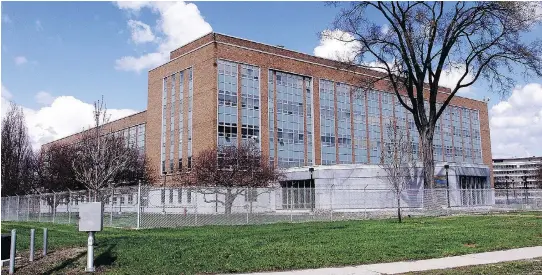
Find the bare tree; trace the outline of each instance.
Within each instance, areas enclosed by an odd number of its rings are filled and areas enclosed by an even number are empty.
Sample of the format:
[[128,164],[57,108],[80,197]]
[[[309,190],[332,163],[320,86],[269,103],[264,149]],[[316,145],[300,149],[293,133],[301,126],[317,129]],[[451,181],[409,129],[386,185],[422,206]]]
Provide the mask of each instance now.
[[122,176],[134,161],[139,158],[138,152],[133,148],[127,147],[123,137],[117,137],[112,134],[106,134],[103,130],[103,125],[109,123],[109,118],[103,99],[94,103],[94,128],[84,131],[80,140],[74,145],[77,153],[77,158],[73,161],[72,166],[75,174],[75,178],[94,194],[94,201],[100,199],[98,191],[102,188],[106,187],[114,183],[114,180]]
[[[397,101],[412,114],[421,139],[421,158],[424,168],[424,184],[426,188],[434,188],[433,136],[437,120],[459,90],[472,85],[480,79],[485,79],[493,91],[509,91],[514,84],[514,80],[510,75],[519,75],[522,67],[524,76],[542,76],[542,44],[540,40],[523,40],[520,35],[530,31],[540,22],[541,16],[537,10],[541,8],[541,2],[352,2],[343,8],[334,22],[334,27],[346,34],[335,35],[331,32],[323,32],[322,36],[359,46],[354,48],[354,56],[348,63],[360,70],[371,69],[370,76],[364,77],[360,84],[368,89],[385,86],[395,93]],[[443,82],[444,75],[452,71],[459,71],[459,78],[448,91],[439,87]],[[374,16],[379,16],[382,20],[380,24],[373,21]],[[443,103],[439,108],[437,101]],[[406,95],[408,100],[402,99]]]
[[23,111],[21,107],[12,102],[9,111],[2,120],[1,131],[1,186],[2,196],[6,196],[22,194],[32,193],[34,170],[34,158],[27,130]]
[[[85,188],[84,185],[77,181],[72,165],[72,164],[76,157],[76,152],[74,146],[67,146],[59,144],[52,144],[49,146],[43,147],[41,151],[36,154],[36,162],[35,173],[36,179],[35,188],[41,193],[46,193],[63,192],[69,190],[80,190]],[[56,207],[60,204],[60,199],[49,196],[45,197],[47,203],[50,207],[52,212],[56,211]]]
[[413,155],[411,142],[408,138],[407,134],[403,129],[403,127],[399,126],[396,121],[391,120],[386,123],[385,128],[385,141],[382,147],[381,162],[380,166],[386,173],[384,179],[394,191],[397,205],[397,211],[398,221],[402,223],[401,206],[401,197],[403,190],[409,187],[418,177],[418,169]]
[[[274,182],[280,180],[283,176],[281,172],[269,164],[265,157],[262,157],[260,150],[253,142],[247,142],[237,146],[220,146],[217,148],[210,148],[199,153],[194,159],[190,170],[184,170],[173,179],[184,186],[189,186],[198,188],[197,192],[204,195],[204,201],[207,203],[216,203],[224,206],[226,214],[231,214],[233,204],[238,195],[244,194],[250,197],[258,196],[256,188],[268,187]],[[245,193],[248,190],[252,190],[249,194]]]

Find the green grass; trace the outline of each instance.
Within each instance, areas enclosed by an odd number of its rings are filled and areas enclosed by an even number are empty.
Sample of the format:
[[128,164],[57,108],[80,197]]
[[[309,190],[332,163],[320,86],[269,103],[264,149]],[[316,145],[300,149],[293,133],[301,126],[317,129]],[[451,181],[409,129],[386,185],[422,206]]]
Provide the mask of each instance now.
[[447,269],[412,273],[405,273],[404,275],[416,274],[417,275],[464,275],[468,274],[487,275],[512,275],[525,274],[523,275],[532,274],[542,274],[542,258],[537,258],[537,259],[518,261],[509,262],[494,264],[481,265]]
[[[542,245],[542,211],[516,215],[491,215],[433,218],[408,218],[401,225],[392,219],[384,220],[351,221],[235,226],[211,226],[164,229],[129,230],[108,228],[96,234],[98,245],[96,256],[108,249],[112,259],[108,263],[108,274],[177,274],[245,272],[328,267],[431,258],[506,249]],[[2,222],[2,233],[14,228],[18,230],[18,249],[28,249],[29,228],[49,227],[50,248],[86,246],[86,234],[77,231],[75,225],[62,225],[46,223]],[[41,228],[37,233],[37,247],[41,247]]]

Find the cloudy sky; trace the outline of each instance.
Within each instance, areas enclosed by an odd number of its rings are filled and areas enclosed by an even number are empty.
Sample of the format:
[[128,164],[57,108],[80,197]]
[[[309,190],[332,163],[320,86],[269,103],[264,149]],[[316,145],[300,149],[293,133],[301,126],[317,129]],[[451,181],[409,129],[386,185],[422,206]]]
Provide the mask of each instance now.
[[[2,117],[11,100],[23,106],[33,144],[37,147],[41,144],[77,132],[91,123],[92,102],[104,96],[113,120],[146,109],[147,101],[147,71],[165,62],[170,51],[210,31],[214,31],[274,45],[282,45],[290,49],[329,58],[347,58],[353,45],[346,45],[328,40],[320,41],[318,33],[329,28],[338,10],[321,2],[296,2],[288,3],[274,2],[250,3],[232,2],[117,2],[1,2],[1,77]],[[489,97],[490,121],[493,156],[501,157],[542,155],[542,78],[528,79],[518,78],[516,87],[503,98],[490,93],[483,82],[461,91],[461,95],[477,99]],[[523,39],[542,38],[542,27],[538,27]],[[458,72],[450,71],[443,86],[457,78]],[[329,30],[335,35],[344,35],[340,33]]]

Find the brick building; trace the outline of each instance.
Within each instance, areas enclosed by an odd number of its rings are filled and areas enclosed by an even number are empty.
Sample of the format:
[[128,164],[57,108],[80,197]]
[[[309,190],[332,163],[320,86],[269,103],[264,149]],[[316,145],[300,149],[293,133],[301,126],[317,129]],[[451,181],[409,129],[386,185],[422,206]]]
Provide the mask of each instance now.
[[[389,91],[385,82],[381,82],[373,91],[366,92],[356,88],[364,79],[377,76],[378,72],[346,66],[342,63],[256,42],[216,33],[210,33],[171,52],[170,61],[148,72],[148,102],[147,111],[110,123],[112,129],[123,132],[128,137],[136,136],[135,142],[142,142],[145,152],[160,173],[175,173],[181,166],[191,166],[191,160],[201,150],[222,144],[234,144],[247,140],[255,140],[271,163],[281,168],[287,168],[289,181],[281,184],[314,187],[314,183],[330,184],[334,177],[326,176],[335,169],[353,169],[362,178],[371,178],[361,175],[381,175],[378,166],[382,143],[387,141],[382,127],[391,119],[396,119],[404,128],[413,142],[414,151],[419,153],[419,137],[412,118]],[[441,117],[435,132],[434,149],[437,162],[436,177],[443,176],[443,163],[450,163],[450,188],[465,189],[491,189],[491,172],[492,160],[487,106],[485,102],[456,96]],[[441,88],[437,101],[443,101],[450,89]],[[365,180],[374,188],[385,188],[375,181]],[[144,124],[132,132],[131,127]],[[309,175],[309,167],[316,168]],[[63,140],[76,138],[76,134]],[[145,136],[139,136],[141,128]]]

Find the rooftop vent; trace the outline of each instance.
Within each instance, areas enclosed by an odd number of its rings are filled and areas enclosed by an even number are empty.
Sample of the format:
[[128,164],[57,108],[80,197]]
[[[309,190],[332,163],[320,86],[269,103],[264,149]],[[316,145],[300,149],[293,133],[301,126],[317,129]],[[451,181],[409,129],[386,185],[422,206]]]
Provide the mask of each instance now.
[[276,47],[280,48],[284,48],[284,45],[277,45]]

